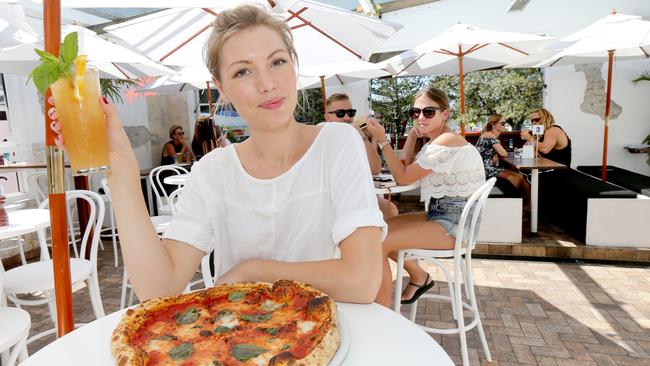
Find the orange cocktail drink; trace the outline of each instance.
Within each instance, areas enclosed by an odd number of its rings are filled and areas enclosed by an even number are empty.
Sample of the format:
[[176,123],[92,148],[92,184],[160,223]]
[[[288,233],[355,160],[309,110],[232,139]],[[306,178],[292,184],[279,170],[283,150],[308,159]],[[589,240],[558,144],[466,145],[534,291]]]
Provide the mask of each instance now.
[[108,147],[108,140],[104,114],[99,104],[100,92],[99,78],[97,69],[85,66],[85,58],[80,62],[75,62],[76,69],[74,73],[60,78],[50,86],[55,102],[58,118],[60,122],[65,145],[70,161],[72,170],[74,175],[86,175],[92,172],[110,170]]

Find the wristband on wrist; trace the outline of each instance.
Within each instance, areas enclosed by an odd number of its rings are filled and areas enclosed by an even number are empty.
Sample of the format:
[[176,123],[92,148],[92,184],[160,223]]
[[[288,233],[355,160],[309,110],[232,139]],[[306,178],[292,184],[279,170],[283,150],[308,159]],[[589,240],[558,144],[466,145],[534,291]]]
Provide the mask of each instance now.
[[384,141],[380,141],[379,140],[378,145],[379,148],[382,152],[385,147],[390,145],[390,142],[386,140],[382,140]]

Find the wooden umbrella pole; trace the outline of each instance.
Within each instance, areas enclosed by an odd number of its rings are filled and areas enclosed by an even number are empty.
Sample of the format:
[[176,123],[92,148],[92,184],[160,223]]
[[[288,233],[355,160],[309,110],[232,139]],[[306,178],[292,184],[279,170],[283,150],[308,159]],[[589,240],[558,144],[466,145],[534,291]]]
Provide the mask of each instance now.
[[325,81],[325,76],[320,76],[321,86],[321,90],[323,101],[323,113],[326,113],[326,102],[327,96],[326,98]]
[[459,80],[460,88],[460,93],[461,115],[461,123],[460,128],[462,136],[465,136],[465,107],[464,86],[463,63],[463,59],[462,46],[459,46],[458,60],[459,62],[459,70],[460,82]]
[[607,162],[608,140],[609,118],[610,113],[611,95],[612,72],[613,64],[614,50],[608,50],[608,66],[607,87],[606,96],[605,115],[604,138],[603,148],[602,169],[601,175],[602,181],[606,181],[606,168]]
[[[66,201],[64,179],[63,151],[55,145],[55,133],[50,129],[51,120],[48,115],[47,110],[52,107],[47,101],[52,92],[48,90],[45,99],[45,121],[49,204],[51,224],[52,253],[57,314],[58,335],[62,336],[74,330],[73,308],[69,259],[69,252],[66,211]],[[55,55],[59,55],[59,49],[61,34],[60,0],[45,0],[43,4],[44,24],[45,50]]]
[[209,102],[209,113],[212,118],[213,109],[212,94],[211,96],[210,82],[208,81],[206,81],[207,90]]

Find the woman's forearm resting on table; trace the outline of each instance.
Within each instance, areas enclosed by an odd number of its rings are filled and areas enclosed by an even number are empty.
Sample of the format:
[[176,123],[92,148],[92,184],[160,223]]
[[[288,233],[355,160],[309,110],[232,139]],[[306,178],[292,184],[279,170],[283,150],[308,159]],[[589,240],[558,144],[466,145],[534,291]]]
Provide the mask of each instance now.
[[336,301],[359,303],[371,303],[375,298],[381,282],[382,261],[381,240],[381,230],[376,227],[363,227],[358,229],[341,243],[341,259],[335,259],[305,262],[286,262],[263,259],[252,259],[241,263],[220,278],[219,282],[253,281],[272,282],[279,279],[289,279],[311,284],[328,294]]

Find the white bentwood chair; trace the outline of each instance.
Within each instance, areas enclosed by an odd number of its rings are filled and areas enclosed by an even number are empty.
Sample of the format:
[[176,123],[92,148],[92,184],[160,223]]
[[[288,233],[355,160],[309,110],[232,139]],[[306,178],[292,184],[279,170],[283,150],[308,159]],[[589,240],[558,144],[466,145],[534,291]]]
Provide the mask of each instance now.
[[171,215],[172,213],[169,204],[169,196],[165,188],[166,184],[162,181],[164,177],[163,173],[171,173],[170,175],[190,174],[187,170],[181,166],[177,165],[162,165],[152,169],[149,174],[149,182],[155,195],[157,202],[158,215]]
[[[47,304],[49,308],[52,321],[56,323],[53,263],[49,255],[48,247],[45,237],[45,230],[40,230],[38,234],[41,253],[41,260],[14,268],[4,273],[4,291],[8,299],[19,308],[23,305],[29,306]],[[105,210],[103,199],[95,192],[83,190],[66,191],[67,207],[80,198],[89,204],[88,226],[82,234],[80,252],[86,254],[86,248],[90,244],[90,259],[80,258],[70,258],[70,272],[73,291],[84,286],[76,286],[84,282],[88,287],[92,307],[97,320],[105,315],[102,303],[98,281],[97,264],[97,254],[100,236],[100,232]],[[28,342],[32,342],[45,336],[54,333],[57,329],[52,329],[33,336]],[[49,203],[47,199],[38,208],[48,208]]]
[[31,325],[31,319],[29,313],[22,309],[6,307],[3,291],[3,272],[0,270],[0,360],[0,364],[10,366],[16,365],[18,361],[23,361],[28,357],[27,353],[26,342]]
[[[483,329],[473,284],[471,261],[471,254],[476,242],[479,229],[479,220],[490,191],[494,185],[496,178],[491,178],[478,189],[469,197],[459,220],[454,249],[445,250],[415,249],[399,250],[397,257],[397,276],[394,291],[394,311],[400,313],[403,276],[403,266],[405,260],[429,260],[439,267],[445,275],[450,296],[424,293],[419,299],[431,298],[451,302],[453,315],[458,327],[441,329],[420,325],[426,332],[442,334],[459,334],[463,365],[469,365],[466,337],[466,332],[476,327],[487,359],[491,362],[491,355]],[[418,300],[410,304],[410,320],[415,322]],[[440,259],[453,259],[453,278],[445,265]],[[472,314],[473,319],[469,324],[465,324],[463,312],[463,308],[469,310]],[[461,287],[461,279],[464,278],[465,286],[465,293],[468,303],[463,302]]]

